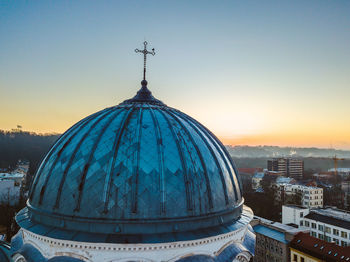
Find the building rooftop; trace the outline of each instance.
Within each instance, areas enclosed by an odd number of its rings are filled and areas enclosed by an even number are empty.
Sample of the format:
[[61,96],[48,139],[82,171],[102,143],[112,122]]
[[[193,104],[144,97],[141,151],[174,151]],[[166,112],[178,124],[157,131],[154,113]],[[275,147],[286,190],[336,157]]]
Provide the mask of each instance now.
[[327,242],[311,236],[307,233],[303,233],[301,232],[296,235],[293,239],[290,244],[291,248],[296,249],[312,256],[320,259],[323,261],[333,262],[334,261],[350,261],[350,247],[342,247],[335,244]]
[[[337,168],[337,172],[344,172],[345,173],[350,172],[350,168]],[[327,170],[330,172],[334,172],[335,170],[335,168],[332,168]]]
[[294,179],[290,177],[285,177],[281,176],[281,177],[276,178],[276,184],[290,184]]
[[24,174],[22,173],[0,173],[0,179],[8,179],[23,178],[24,176]]
[[301,231],[306,231],[299,228],[296,228],[293,226],[288,225],[273,221],[263,218],[256,216],[253,218],[259,220],[259,224],[257,225],[262,225],[266,227],[273,228],[278,231],[281,232],[287,232],[293,234],[295,234]]
[[288,207],[302,210],[307,209],[309,208],[305,207],[304,207],[300,205],[288,204],[284,205],[282,205]]
[[263,178],[265,174],[263,173],[265,172],[258,172],[254,174],[253,178]]
[[260,224],[253,227],[253,228],[255,232],[263,235],[276,240],[283,243],[288,243],[288,242],[285,238],[284,233],[268,227]]
[[262,172],[263,170],[263,168],[238,168],[239,173],[246,174],[255,174],[257,172]]
[[340,210],[331,208],[326,208],[322,209],[316,209],[312,211],[307,215],[304,217],[313,220],[315,220],[332,225],[339,227],[345,228],[350,230],[350,214],[345,211]]

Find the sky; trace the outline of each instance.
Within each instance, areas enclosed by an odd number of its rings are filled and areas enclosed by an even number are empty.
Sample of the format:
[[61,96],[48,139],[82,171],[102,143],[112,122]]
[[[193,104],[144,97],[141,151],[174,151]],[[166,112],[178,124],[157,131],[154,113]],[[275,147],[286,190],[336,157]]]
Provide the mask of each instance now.
[[147,69],[148,85],[154,96],[167,104],[192,116],[213,131],[225,144],[238,145],[272,145],[350,149],[350,1],[231,1],[0,1],[0,129],[10,130],[20,124],[25,130],[43,133],[62,133],[79,120],[93,113],[132,97],[140,87],[143,67],[143,56],[134,52],[135,48],[142,49],[145,39],[149,42],[148,48],[155,48],[156,56],[148,58]]

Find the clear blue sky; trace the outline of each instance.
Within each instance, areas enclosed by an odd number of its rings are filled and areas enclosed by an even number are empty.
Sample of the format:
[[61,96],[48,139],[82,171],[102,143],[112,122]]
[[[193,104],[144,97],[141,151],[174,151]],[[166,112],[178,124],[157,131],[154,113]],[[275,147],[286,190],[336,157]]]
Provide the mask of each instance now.
[[134,48],[142,48],[142,41],[147,40],[156,50],[156,56],[149,59],[148,79],[150,88],[155,96],[167,104],[193,116],[212,130],[226,143],[237,144],[269,144],[350,148],[350,1],[73,1],[0,1],[0,8],[0,129],[10,129],[21,123],[26,130],[41,132],[62,132],[83,117],[103,108],[116,104],[134,95],[142,78],[142,56],[134,53]]

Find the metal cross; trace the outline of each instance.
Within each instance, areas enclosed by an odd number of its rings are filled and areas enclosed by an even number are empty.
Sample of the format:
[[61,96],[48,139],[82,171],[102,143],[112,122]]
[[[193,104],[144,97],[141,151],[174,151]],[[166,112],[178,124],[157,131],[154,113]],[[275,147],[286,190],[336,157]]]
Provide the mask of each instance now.
[[148,45],[147,41],[144,41],[144,48],[143,50],[135,49],[135,52],[138,53],[143,53],[144,57],[144,65],[143,80],[145,80],[146,70],[146,58],[147,54],[150,54],[154,56],[155,54],[155,50],[156,49],[152,48],[152,52],[148,51],[147,48],[147,43]]

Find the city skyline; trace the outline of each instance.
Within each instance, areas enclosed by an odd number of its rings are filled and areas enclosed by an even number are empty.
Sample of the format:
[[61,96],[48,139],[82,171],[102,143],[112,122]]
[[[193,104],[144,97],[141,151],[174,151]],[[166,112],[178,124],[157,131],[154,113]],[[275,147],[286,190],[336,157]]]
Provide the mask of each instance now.
[[101,2],[79,1],[73,2],[34,2],[1,2],[0,31],[0,87],[2,95],[0,129],[9,130],[20,124],[26,130],[42,133],[62,133],[80,119],[106,107],[116,105],[134,95],[140,87],[142,76],[142,58],[133,52],[135,48],[142,49],[144,39],[156,50],[156,56],[149,59],[147,75],[150,89],[155,97],[197,119],[211,130],[226,144],[297,146],[350,149],[350,124],[347,118],[350,113],[348,102],[350,95],[350,16],[350,3],[346,1],[329,2],[309,1],[280,2],[274,1],[228,2],[160,2],[156,1],[138,2]]

